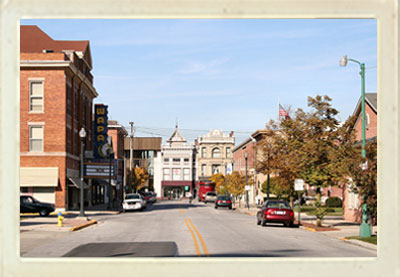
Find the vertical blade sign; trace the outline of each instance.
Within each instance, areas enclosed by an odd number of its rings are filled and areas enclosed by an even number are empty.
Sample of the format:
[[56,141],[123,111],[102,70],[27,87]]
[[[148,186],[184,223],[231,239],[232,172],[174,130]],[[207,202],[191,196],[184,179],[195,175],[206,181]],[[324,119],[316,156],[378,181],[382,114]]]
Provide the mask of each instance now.
[[107,159],[107,149],[108,147],[107,142],[108,120],[108,106],[101,104],[95,104],[95,111],[94,134],[94,143],[93,150],[95,159]]

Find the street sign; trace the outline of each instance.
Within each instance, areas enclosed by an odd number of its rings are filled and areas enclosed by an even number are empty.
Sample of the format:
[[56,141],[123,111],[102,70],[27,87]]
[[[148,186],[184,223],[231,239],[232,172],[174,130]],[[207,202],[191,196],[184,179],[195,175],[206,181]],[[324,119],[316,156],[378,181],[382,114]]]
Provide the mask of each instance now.
[[295,179],[294,186],[295,184],[295,191],[303,191],[304,189],[304,180],[302,179]]
[[245,189],[246,191],[250,191],[251,190],[251,186],[247,185],[246,187],[245,185]]

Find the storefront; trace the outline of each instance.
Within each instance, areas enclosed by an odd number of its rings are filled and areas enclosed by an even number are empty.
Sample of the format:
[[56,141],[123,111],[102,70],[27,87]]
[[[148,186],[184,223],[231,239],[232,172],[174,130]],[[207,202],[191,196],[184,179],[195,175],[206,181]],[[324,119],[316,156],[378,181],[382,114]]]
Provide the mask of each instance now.
[[176,200],[184,198],[188,198],[191,193],[193,196],[192,187],[192,182],[190,181],[162,181],[162,198],[165,199]]

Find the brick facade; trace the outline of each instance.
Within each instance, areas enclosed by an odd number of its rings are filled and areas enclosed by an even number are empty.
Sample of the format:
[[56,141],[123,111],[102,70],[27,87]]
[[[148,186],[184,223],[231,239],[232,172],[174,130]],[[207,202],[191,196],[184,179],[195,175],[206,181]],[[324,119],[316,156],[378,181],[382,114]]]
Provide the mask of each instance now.
[[[92,134],[91,125],[93,98],[98,95],[91,82],[92,78],[90,73],[91,65],[90,54],[88,42],[80,42],[71,46],[72,42],[54,41],[36,26],[21,26],[20,85],[20,168],[33,168],[37,167],[46,168],[54,167],[58,168],[58,181],[54,188],[54,201],[57,209],[68,209],[68,206],[77,206],[77,199],[69,190],[74,189],[68,177],[79,178],[81,143],[78,133],[81,128],[85,128],[87,134],[85,139],[86,151],[91,149]],[[30,111],[30,84],[33,81],[43,82],[43,109],[39,111]],[[30,126],[43,126],[42,151],[30,151]],[[30,193],[41,189],[28,186],[21,190]],[[75,52],[70,51],[74,45],[76,46]],[[58,49],[67,49],[68,54]],[[50,54],[46,52],[51,49]],[[79,58],[77,53],[83,57]],[[37,47],[42,47],[40,51]]]

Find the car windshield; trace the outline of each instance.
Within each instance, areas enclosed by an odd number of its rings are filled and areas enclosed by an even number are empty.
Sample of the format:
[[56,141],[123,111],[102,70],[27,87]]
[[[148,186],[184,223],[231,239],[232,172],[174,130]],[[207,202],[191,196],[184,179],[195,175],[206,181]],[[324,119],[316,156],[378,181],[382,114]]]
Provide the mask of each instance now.
[[140,196],[136,194],[132,194],[134,195],[127,195],[125,199],[140,199]]
[[218,196],[218,200],[230,200],[230,197],[228,196]]
[[271,201],[273,202],[268,202],[267,204],[267,208],[275,208],[286,209],[290,209],[290,207],[288,203],[283,201]]
[[216,196],[216,193],[214,192],[207,192],[206,195],[211,196]]

